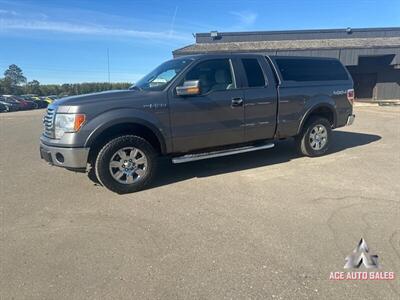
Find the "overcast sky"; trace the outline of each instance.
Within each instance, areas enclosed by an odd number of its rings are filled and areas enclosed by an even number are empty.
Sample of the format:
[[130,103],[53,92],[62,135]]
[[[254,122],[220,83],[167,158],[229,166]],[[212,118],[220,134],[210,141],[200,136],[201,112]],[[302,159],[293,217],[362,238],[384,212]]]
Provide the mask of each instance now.
[[95,1],[73,0],[42,1],[18,0],[0,0],[0,72],[3,73],[7,66],[14,63],[20,66],[29,80],[36,79],[43,83],[50,83],[107,81],[107,48],[110,54],[111,81],[134,82],[161,62],[172,57],[171,50],[193,43],[192,32],[208,32],[212,30],[229,31],[278,30],[359,27],[393,27],[400,26],[400,0],[347,0],[317,1],[305,0],[223,1],[219,0],[185,1],[119,1],[99,0]]

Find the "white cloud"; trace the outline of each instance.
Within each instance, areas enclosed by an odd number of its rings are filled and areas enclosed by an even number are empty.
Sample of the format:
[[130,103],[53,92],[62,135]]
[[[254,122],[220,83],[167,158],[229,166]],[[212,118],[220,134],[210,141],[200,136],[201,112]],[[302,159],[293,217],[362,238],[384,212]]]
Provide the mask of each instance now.
[[165,30],[167,31],[149,31],[137,30],[125,28],[109,27],[98,24],[82,24],[67,22],[57,22],[42,20],[36,20],[10,19],[0,18],[0,30],[10,30],[33,31],[40,31],[55,32],[73,34],[78,34],[102,36],[131,37],[129,38],[141,38],[159,40],[171,40],[188,42],[192,39],[189,34],[182,34]]
[[246,26],[250,26],[254,24],[255,23],[258,16],[257,13],[256,13],[249,11],[239,11],[241,12],[236,11],[232,11],[229,13],[233,15],[236,17],[240,24],[238,25]]
[[16,16],[19,14],[15,11],[11,10],[6,10],[0,9],[0,15],[9,15]]

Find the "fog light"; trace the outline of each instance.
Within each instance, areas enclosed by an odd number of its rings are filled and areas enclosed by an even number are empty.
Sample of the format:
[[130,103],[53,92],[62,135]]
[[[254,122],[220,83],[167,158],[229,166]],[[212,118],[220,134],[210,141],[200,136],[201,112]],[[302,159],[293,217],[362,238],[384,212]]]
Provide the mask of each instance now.
[[64,156],[60,153],[56,153],[55,157],[56,157],[57,162],[62,163],[64,163]]

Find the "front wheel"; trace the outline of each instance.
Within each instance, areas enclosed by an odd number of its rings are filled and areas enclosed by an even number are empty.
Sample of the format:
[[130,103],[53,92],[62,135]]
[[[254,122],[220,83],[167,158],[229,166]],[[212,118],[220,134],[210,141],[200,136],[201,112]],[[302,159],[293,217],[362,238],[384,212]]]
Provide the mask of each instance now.
[[157,159],[157,155],[152,145],[142,138],[134,135],[126,135],[114,139],[107,143],[99,152],[95,164],[95,168],[96,176],[100,183],[110,190],[120,194],[135,192],[144,188],[149,184],[153,177],[156,169]]
[[319,117],[312,117],[305,125],[301,133],[296,139],[298,149],[301,154],[312,157],[315,157],[323,155],[327,152],[332,138],[332,131],[330,122],[327,119]]

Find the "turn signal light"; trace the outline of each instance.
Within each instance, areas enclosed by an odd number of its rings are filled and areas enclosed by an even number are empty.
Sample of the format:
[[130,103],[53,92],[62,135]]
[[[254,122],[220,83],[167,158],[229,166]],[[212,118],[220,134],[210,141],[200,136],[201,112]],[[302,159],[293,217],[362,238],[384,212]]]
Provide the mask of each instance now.
[[187,93],[190,94],[195,94],[193,95],[198,94],[200,93],[200,91],[199,87],[190,87],[188,88],[187,89]]
[[83,114],[77,114],[75,117],[74,126],[74,130],[77,131],[79,130],[85,121],[85,115]]

